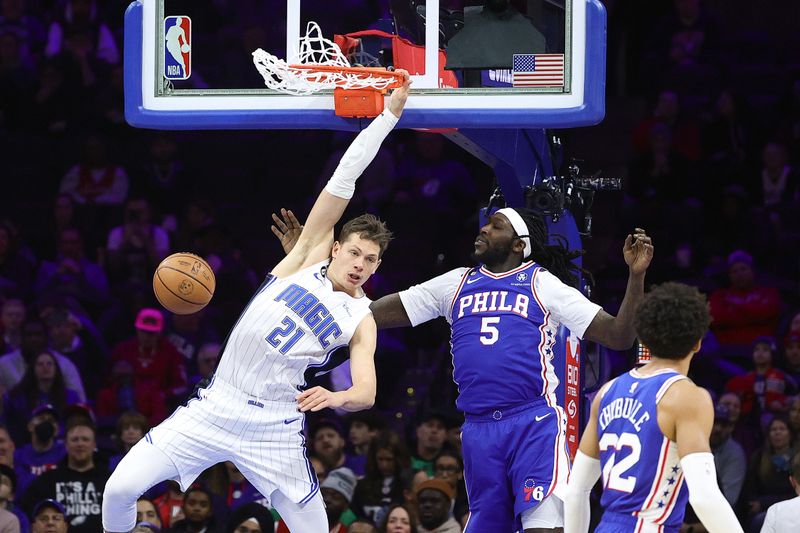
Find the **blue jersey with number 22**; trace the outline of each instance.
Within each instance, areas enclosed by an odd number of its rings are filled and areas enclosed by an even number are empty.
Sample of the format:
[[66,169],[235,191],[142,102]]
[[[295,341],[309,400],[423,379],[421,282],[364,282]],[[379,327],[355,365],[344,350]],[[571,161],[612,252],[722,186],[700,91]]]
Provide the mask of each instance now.
[[605,512],[603,521],[610,521],[617,517],[629,517],[636,520],[636,531],[657,531],[670,530],[681,526],[688,497],[679,460],[676,443],[664,437],[657,420],[657,405],[670,386],[677,381],[688,378],[672,370],[666,369],[647,375],[633,370],[616,378],[603,394],[598,415],[598,432],[603,481],[603,491],[601,502]]

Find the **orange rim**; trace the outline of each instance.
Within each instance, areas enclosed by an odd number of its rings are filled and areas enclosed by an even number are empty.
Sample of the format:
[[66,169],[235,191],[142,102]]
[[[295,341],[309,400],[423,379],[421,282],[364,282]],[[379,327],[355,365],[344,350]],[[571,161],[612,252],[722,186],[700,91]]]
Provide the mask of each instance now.
[[347,74],[365,77],[369,76],[393,80],[386,88],[396,88],[402,86],[403,80],[403,76],[401,73],[377,67],[346,67],[333,65],[313,64],[296,64],[288,66],[291,68],[306,70],[314,72]]

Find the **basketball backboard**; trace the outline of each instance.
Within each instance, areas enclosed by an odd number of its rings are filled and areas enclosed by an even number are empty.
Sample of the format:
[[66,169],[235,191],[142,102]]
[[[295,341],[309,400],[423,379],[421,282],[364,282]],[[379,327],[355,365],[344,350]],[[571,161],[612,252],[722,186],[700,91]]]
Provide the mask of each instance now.
[[[305,96],[289,95],[266,89],[252,61],[252,52],[259,47],[279,57],[290,59],[309,20],[319,23],[325,38],[357,32],[376,25],[391,34],[400,34],[406,41],[370,35],[347,41],[352,62],[407,68],[413,75],[412,93],[399,127],[412,128],[563,128],[597,124],[604,116],[606,13],[599,0],[462,0],[395,0],[373,3],[386,5],[388,11],[370,20],[347,13],[348,9],[364,16],[365,2],[331,2],[327,0],[257,0],[222,3],[209,0],[140,0],[130,4],[125,21],[125,80],[126,118],[133,126],[164,129],[240,129],[313,128],[357,130],[361,121],[335,116],[331,91]],[[219,11],[227,3],[229,12]]]

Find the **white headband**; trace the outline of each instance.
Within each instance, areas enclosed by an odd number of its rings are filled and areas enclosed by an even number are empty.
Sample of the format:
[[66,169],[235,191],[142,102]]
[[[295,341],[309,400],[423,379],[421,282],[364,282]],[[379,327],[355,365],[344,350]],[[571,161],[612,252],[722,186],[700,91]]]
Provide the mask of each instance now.
[[524,258],[529,256],[532,250],[528,227],[520,215],[515,209],[506,207],[498,210],[495,212],[505,216],[509,220],[517,235],[525,243],[525,247],[523,257]]

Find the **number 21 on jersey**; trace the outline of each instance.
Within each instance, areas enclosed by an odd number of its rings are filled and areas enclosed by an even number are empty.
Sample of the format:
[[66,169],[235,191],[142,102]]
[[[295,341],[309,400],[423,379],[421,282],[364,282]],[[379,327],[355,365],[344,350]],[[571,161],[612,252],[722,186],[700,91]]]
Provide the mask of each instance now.
[[305,332],[302,328],[298,328],[296,323],[287,316],[282,321],[282,326],[277,327],[266,336],[266,341],[272,346],[278,349],[281,354],[285,354],[304,336]]

